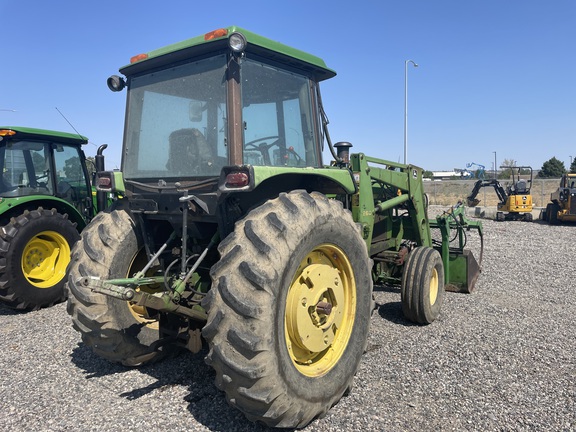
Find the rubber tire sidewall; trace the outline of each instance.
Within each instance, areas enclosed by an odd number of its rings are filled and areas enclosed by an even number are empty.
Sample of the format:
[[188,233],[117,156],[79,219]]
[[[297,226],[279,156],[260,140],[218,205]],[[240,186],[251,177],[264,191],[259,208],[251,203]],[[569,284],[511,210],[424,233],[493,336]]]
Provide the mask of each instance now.
[[16,234],[10,241],[2,240],[8,243],[7,251],[0,254],[0,260],[5,260],[4,274],[0,275],[0,281],[7,281],[7,287],[3,290],[10,294],[14,294],[15,298],[10,299],[6,304],[17,309],[28,310],[36,310],[40,308],[51,306],[66,299],[66,292],[64,288],[67,278],[65,274],[59,282],[49,288],[39,288],[30,283],[24,275],[22,267],[22,257],[26,246],[32,238],[45,231],[53,231],[63,236],[71,250],[80,237],[78,232],[73,223],[69,221],[67,215],[59,213],[54,209],[50,210],[39,208],[15,217],[6,227],[9,232],[17,228]]
[[[226,392],[228,402],[244,412],[250,420],[276,427],[303,427],[315,418],[323,416],[350,388],[366,346],[371,314],[373,310],[371,264],[364,241],[350,214],[338,201],[329,200],[323,194],[294,191],[267,202],[254,210],[236,224],[235,229],[218,247],[222,258],[211,270],[213,286],[203,305],[208,308],[208,321],[202,332],[211,347],[205,361],[216,370],[216,386]],[[308,377],[297,370],[288,351],[285,333],[285,309],[290,286],[300,263],[315,247],[327,243],[337,246],[347,257],[355,280],[356,292],[355,316],[349,338],[336,363],[322,376]]]
[[[421,246],[415,248],[408,256],[403,273],[401,285],[401,295],[402,309],[405,317],[414,322],[422,325],[429,324],[436,320],[440,313],[443,304],[445,292],[444,285],[444,269],[442,259],[440,253],[431,247]],[[438,280],[438,291],[435,303],[430,304],[430,283],[434,267],[436,269]]]
[[[146,326],[136,320],[125,301],[101,294],[94,293],[88,288],[79,285],[77,281],[79,277],[94,276],[103,280],[127,277],[130,266],[143,245],[138,229],[127,212],[122,210],[113,210],[98,214],[83,232],[81,239],[74,248],[69,274],[68,286],[71,294],[68,303],[68,312],[72,316],[75,328],[81,333],[83,341],[94,350],[96,354],[112,362],[118,362],[128,366],[135,366],[156,361],[164,355],[161,351],[152,355],[151,345],[159,340],[159,331]],[[147,354],[151,354],[150,358],[144,361],[134,360]]]
[[[359,236],[356,232],[351,232],[348,225],[340,224],[337,218],[329,224],[316,224],[302,242],[298,244],[293,254],[288,261],[286,268],[279,281],[280,290],[278,294],[279,298],[275,310],[276,333],[279,337],[276,344],[276,350],[279,361],[279,373],[282,374],[294,397],[312,401],[324,398],[328,394],[341,394],[347,389],[341,387],[342,376],[348,375],[356,371],[358,360],[364,351],[368,332],[372,305],[372,287],[371,270],[368,265],[368,260],[364,259],[366,247],[360,243]],[[343,251],[349,260],[354,273],[357,300],[353,328],[348,345],[341,357],[341,361],[323,376],[318,378],[310,378],[300,373],[295,367],[290,359],[285,338],[284,324],[287,295],[290,284],[301,261],[314,247],[324,243],[330,243],[335,245]]]

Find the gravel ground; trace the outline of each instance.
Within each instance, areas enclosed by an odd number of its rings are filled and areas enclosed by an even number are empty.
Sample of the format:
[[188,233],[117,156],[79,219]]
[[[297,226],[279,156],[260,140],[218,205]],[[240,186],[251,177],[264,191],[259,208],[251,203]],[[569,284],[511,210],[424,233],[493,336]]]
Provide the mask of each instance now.
[[[576,431],[576,294],[574,246],[576,226],[550,226],[540,223],[484,221],[485,245],[483,268],[475,293],[470,295],[447,293],[442,314],[436,322],[426,327],[415,326],[402,317],[399,290],[379,286],[375,293],[378,308],[372,319],[368,351],[363,357],[352,393],[340,401],[324,419],[314,421],[304,431],[341,431],[356,430],[379,431],[476,430],[480,431],[523,430]],[[0,365],[0,431],[140,431],[144,430],[201,431],[263,431],[267,429],[248,422],[241,414],[228,406],[223,395],[213,386],[214,372],[203,362],[203,355],[184,354],[159,364],[139,369],[128,369],[97,358],[80,341],[79,335],[73,330],[64,303],[49,309],[23,314],[0,307]]]

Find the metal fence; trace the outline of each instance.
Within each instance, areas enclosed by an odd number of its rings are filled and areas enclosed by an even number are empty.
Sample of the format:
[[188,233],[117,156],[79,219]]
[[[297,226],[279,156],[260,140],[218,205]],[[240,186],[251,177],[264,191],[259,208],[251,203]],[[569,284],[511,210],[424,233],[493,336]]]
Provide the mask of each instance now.
[[[440,181],[428,181],[424,182],[424,189],[428,196],[432,205],[451,205],[456,204],[459,200],[466,201],[466,197],[471,193],[476,180],[442,180]],[[560,179],[533,179],[531,190],[532,199],[534,207],[545,207],[550,199],[550,194],[558,188]],[[492,186],[490,186],[481,189],[476,198],[480,200],[479,206],[496,206],[499,200]],[[505,188],[510,181],[499,179],[501,185]]]

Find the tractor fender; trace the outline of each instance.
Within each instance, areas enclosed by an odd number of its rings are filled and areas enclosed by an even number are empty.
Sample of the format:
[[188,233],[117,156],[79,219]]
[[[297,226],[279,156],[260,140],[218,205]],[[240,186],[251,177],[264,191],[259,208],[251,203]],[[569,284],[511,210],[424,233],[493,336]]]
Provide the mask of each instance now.
[[6,225],[11,217],[21,214],[26,210],[34,210],[40,207],[48,209],[54,208],[60,213],[67,214],[70,221],[75,224],[79,232],[87,225],[87,221],[83,215],[73,206],[68,202],[60,198],[49,196],[37,196],[32,196],[9,198],[0,198],[0,225]]

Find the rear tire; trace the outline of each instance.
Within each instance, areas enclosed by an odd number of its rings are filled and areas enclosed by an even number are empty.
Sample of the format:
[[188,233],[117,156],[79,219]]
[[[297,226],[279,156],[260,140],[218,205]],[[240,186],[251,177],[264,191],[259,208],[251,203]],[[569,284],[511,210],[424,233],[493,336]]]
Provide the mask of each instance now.
[[0,229],[0,301],[9,307],[20,310],[35,310],[59,303],[66,299],[64,287],[66,280],[66,269],[70,259],[70,250],[80,237],[75,226],[68,219],[68,215],[59,213],[55,209],[47,210],[40,207],[36,210],[27,211],[16,217],[11,218],[9,223]]
[[159,322],[155,311],[136,307],[128,302],[93,292],[88,288],[82,286],[77,282],[81,277],[94,276],[102,279],[125,278],[131,276],[143,267],[146,261],[142,240],[136,225],[127,212],[122,210],[99,213],[85,229],[82,233],[81,240],[74,246],[69,271],[69,278],[67,286],[70,292],[67,309],[73,320],[73,327],[81,333],[83,342],[102,358],[128,366],[137,366],[154,362],[163,357],[168,352],[155,350],[153,344],[159,340]]
[[403,273],[401,288],[401,295],[402,309],[405,316],[410,320],[419,324],[430,324],[439,316],[444,299],[444,269],[442,259],[438,251],[430,247],[422,246],[414,249],[408,256]]
[[211,348],[205,361],[216,370],[216,386],[225,392],[228,402],[242,411],[249,420],[275,427],[301,428],[317,417],[323,416],[350,388],[366,345],[371,313],[373,309],[371,267],[365,244],[349,212],[343,209],[341,203],[317,193],[295,191],[268,202],[254,210],[236,224],[234,232],[219,245],[221,259],[212,269],[213,286],[204,303],[210,315],[202,333]]

